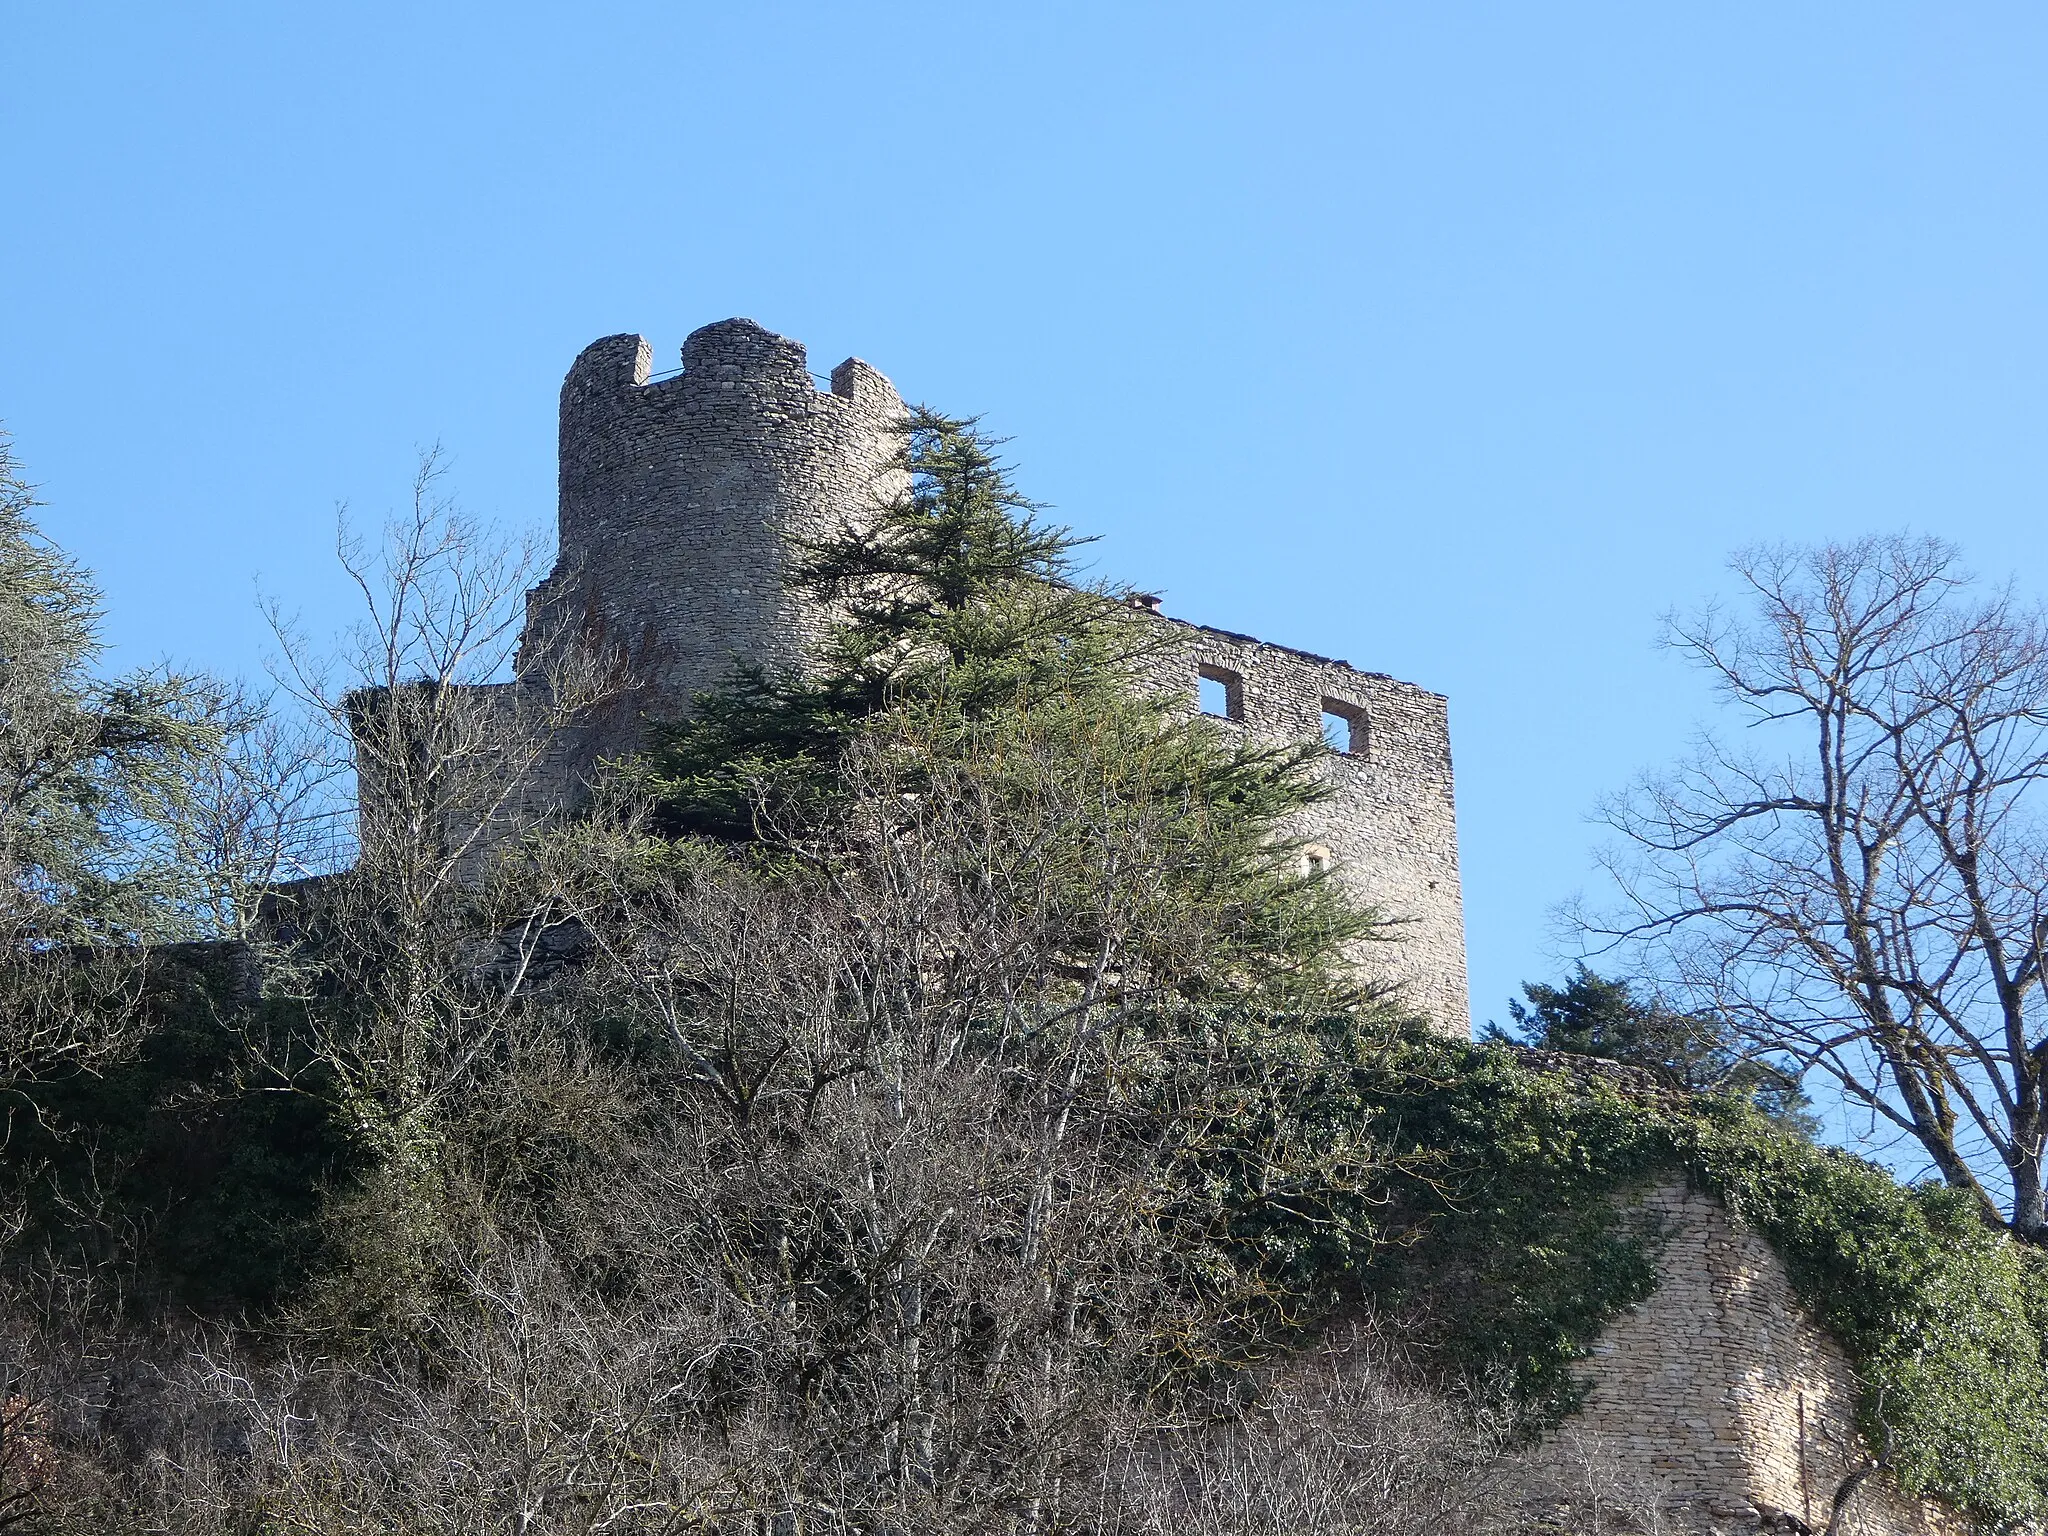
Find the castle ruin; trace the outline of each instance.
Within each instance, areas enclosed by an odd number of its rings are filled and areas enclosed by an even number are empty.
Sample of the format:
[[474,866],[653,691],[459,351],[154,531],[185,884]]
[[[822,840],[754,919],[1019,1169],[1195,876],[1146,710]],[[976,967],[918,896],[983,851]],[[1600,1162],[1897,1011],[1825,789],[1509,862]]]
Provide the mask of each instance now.
[[[586,347],[569,370],[560,397],[559,563],[532,595],[517,669],[530,678],[547,662],[550,636],[586,633],[624,658],[632,702],[563,744],[543,801],[572,798],[601,760],[636,748],[644,719],[681,716],[742,659],[773,668],[803,668],[830,622],[826,610],[788,583],[793,540],[818,539],[864,516],[889,472],[905,405],[887,377],[855,358],[840,363],[825,382],[810,373],[804,346],[740,318],[698,328],[683,344],[680,371],[656,376],[649,342],[636,335],[609,336]],[[1336,749],[1323,766],[1331,792],[1299,829],[1306,852],[1392,923],[1396,938],[1373,963],[1410,1004],[1449,1034],[1468,1035],[1470,1024],[1446,699],[1436,693],[1337,661],[1160,614],[1168,636],[1157,663],[1156,686],[1199,710],[1205,681],[1220,728],[1272,743],[1334,735]]]
[[[742,658],[773,668],[803,668],[830,624],[829,611],[789,584],[794,541],[818,539],[861,517],[888,485],[904,403],[885,376],[852,358],[821,380],[810,373],[802,345],[735,318],[697,329],[684,343],[680,370],[656,375],[648,342],[636,335],[609,336],[585,348],[565,378],[560,403],[560,557],[532,594],[512,692],[543,681],[554,643],[565,634],[585,634],[625,662],[624,702],[559,738],[537,781],[518,795],[521,817],[573,807],[604,760],[638,748],[646,720],[681,717]],[[1590,1478],[1646,1496],[1694,1531],[1820,1530],[1834,1494],[1866,1456],[1856,1425],[1856,1382],[1845,1355],[1796,1301],[1782,1261],[1716,1199],[1671,1185],[1639,1194],[1665,1236],[1656,1295],[1611,1323],[1585,1365],[1592,1392],[1583,1412],[1531,1459],[1532,1490],[1570,1492]],[[1443,1032],[1465,1038],[1470,1030],[1447,706],[1442,695],[1338,661],[1162,614],[1147,600],[1163,631],[1152,683],[1228,730],[1267,743],[1329,738],[1328,794],[1296,828],[1305,852],[1398,926],[1374,964]],[[1940,1536],[1956,1527],[1938,1507],[1905,1497],[1880,1476],[1858,1497],[1856,1529],[1892,1536]],[[1627,1069],[1574,1060],[1577,1074]]]

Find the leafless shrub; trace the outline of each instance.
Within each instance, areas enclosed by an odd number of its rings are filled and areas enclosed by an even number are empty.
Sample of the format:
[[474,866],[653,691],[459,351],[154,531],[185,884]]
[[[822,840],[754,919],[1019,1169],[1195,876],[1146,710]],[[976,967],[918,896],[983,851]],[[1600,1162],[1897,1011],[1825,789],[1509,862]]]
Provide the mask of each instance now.
[[[275,1347],[257,1357],[215,1333],[126,1341],[117,1354],[58,1352],[69,1371],[19,1377],[23,1502],[40,1530],[235,1532],[258,1528],[320,1536],[370,1531],[568,1533],[959,1531],[1187,1532],[1197,1536],[1338,1536],[1388,1531],[1507,1532],[1520,1511],[1520,1467],[1504,1450],[1505,1420],[1469,1395],[1436,1395],[1412,1383],[1384,1336],[1351,1326],[1311,1353],[1241,1378],[1198,1419],[1123,1395],[1095,1396],[1088,1437],[1072,1441],[1036,1499],[1001,1499],[989,1467],[948,1461],[952,1428],[935,1429],[935,1477],[898,1490],[877,1481],[855,1427],[879,1398],[808,1408],[785,1392],[760,1393],[765,1354],[786,1348],[789,1326],[741,1309],[705,1310],[702,1296],[605,1302],[572,1276],[562,1256],[532,1244],[499,1253],[469,1273],[467,1295],[435,1318],[423,1346],[351,1359]],[[1075,1413],[1071,1377],[1013,1397],[1011,1441]],[[1625,1528],[1615,1494],[1603,1488],[1592,1532]]]
[[1385,1334],[1356,1322],[1337,1331],[1320,1346],[1257,1374],[1246,1383],[1251,1399],[1240,1413],[1219,1423],[1147,1429],[1128,1440],[1115,1491],[1119,1530],[1151,1536],[1373,1536],[1392,1531],[1475,1533],[1506,1530],[1517,1508],[1518,1468],[1507,1450],[1508,1418],[1477,1395],[1433,1392],[1415,1384]]
[[1528,1487],[1542,1492],[1552,1522],[1592,1536],[1616,1531],[1651,1536],[1697,1530],[1706,1511],[1684,1504],[1666,1483],[1643,1472],[1638,1458],[1625,1456],[1603,1436],[1579,1423],[1563,1425],[1535,1454]]

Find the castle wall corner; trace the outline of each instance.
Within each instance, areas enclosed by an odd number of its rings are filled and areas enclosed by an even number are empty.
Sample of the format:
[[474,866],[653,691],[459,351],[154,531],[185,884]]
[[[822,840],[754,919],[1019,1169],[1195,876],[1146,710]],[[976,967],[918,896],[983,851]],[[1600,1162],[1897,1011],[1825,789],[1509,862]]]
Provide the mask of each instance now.
[[1233,714],[1215,718],[1218,729],[1272,744],[1317,740],[1328,710],[1352,724],[1352,751],[1333,753],[1320,765],[1327,797],[1305,811],[1292,831],[1315,848],[1333,877],[1383,919],[1387,941],[1361,958],[1361,970],[1398,990],[1398,996],[1446,1036],[1468,1039],[1471,1025],[1447,701],[1440,694],[1335,660],[1162,616],[1169,640],[1153,663],[1154,686],[1196,710],[1201,678],[1222,682]]
[[[1739,1220],[1720,1199],[1672,1181],[1643,1192],[1630,1211],[1661,1233],[1660,1283],[1652,1297],[1611,1323],[1582,1367],[1591,1392],[1567,1429],[1538,1451],[1535,1463],[1567,1487],[1583,1474],[1565,1466],[1571,1458],[1600,1457],[1607,1476],[1673,1508],[1755,1525],[1782,1511],[1815,1531],[1827,1526],[1837,1488],[1868,1456],[1857,1428],[1857,1381],[1847,1355],[1797,1301],[1783,1263],[1764,1238]],[[1870,1477],[1853,1495],[1847,1528],[1864,1536],[1958,1536],[1968,1525],[1941,1506],[1907,1495],[1883,1477]]]

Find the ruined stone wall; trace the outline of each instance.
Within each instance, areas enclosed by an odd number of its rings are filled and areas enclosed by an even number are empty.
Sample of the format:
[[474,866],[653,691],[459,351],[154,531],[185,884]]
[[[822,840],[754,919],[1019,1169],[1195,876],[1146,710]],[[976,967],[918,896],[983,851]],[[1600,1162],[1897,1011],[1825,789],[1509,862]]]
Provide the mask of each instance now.
[[1396,942],[1367,956],[1368,969],[1401,987],[1403,996],[1447,1035],[1469,1036],[1470,1018],[1447,703],[1442,695],[1334,660],[1220,630],[1164,619],[1171,641],[1153,665],[1156,686],[1196,707],[1203,676],[1220,685],[1229,709],[1218,725],[1267,743],[1318,739],[1326,709],[1346,719],[1349,751],[1334,753],[1321,767],[1330,797],[1305,811],[1295,832],[1310,843],[1309,857],[1326,858],[1333,874],[1392,923]]
[[[1593,1385],[1585,1409],[1538,1457],[1564,1488],[1586,1477],[1586,1458],[1605,1459],[1607,1476],[1693,1512],[1702,1523],[1737,1531],[1788,1514],[1815,1531],[1826,1526],[1837,1487],[1866,1458],[1855,1428],[1856,1384],[1847,1356],[1797,1302],[1781,1260],[1762,1237],[1745,1226],[1718,1200],[1673,1183],[1645,1193],[1635,1212],[1660,1226],[1665,1236],[1658,1291],[1607,1329],[1584,1368]],[[1932,1536],[1961,1529],[1953,1518],[1873,1477],[1852,1498],[1845,1530],[1867,1536]]]

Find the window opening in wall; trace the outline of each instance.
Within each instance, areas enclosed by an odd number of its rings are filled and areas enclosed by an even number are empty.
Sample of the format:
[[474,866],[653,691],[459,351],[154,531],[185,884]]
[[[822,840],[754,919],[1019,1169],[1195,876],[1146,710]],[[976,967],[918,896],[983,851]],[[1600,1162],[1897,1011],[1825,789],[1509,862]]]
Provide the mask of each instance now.
[[1329,848],[1319,844],[1310,844],[1303,848],[1301,855],[1302,873],[1306,876],[1312,878],[1327,874],[1332,866],[1332,858]]
[[1332,750],[1345,755],[1364,756],[1367,748],[1367,731],[1365,717],[1355,706],[1325,698],[1322,703],[1321,725],[1323,739]]
[[1225,668],[1203,664],[1198,667],[1200,706],[1202,713],[1236,721],[1243,719],[1243,687],[1241,675]]

